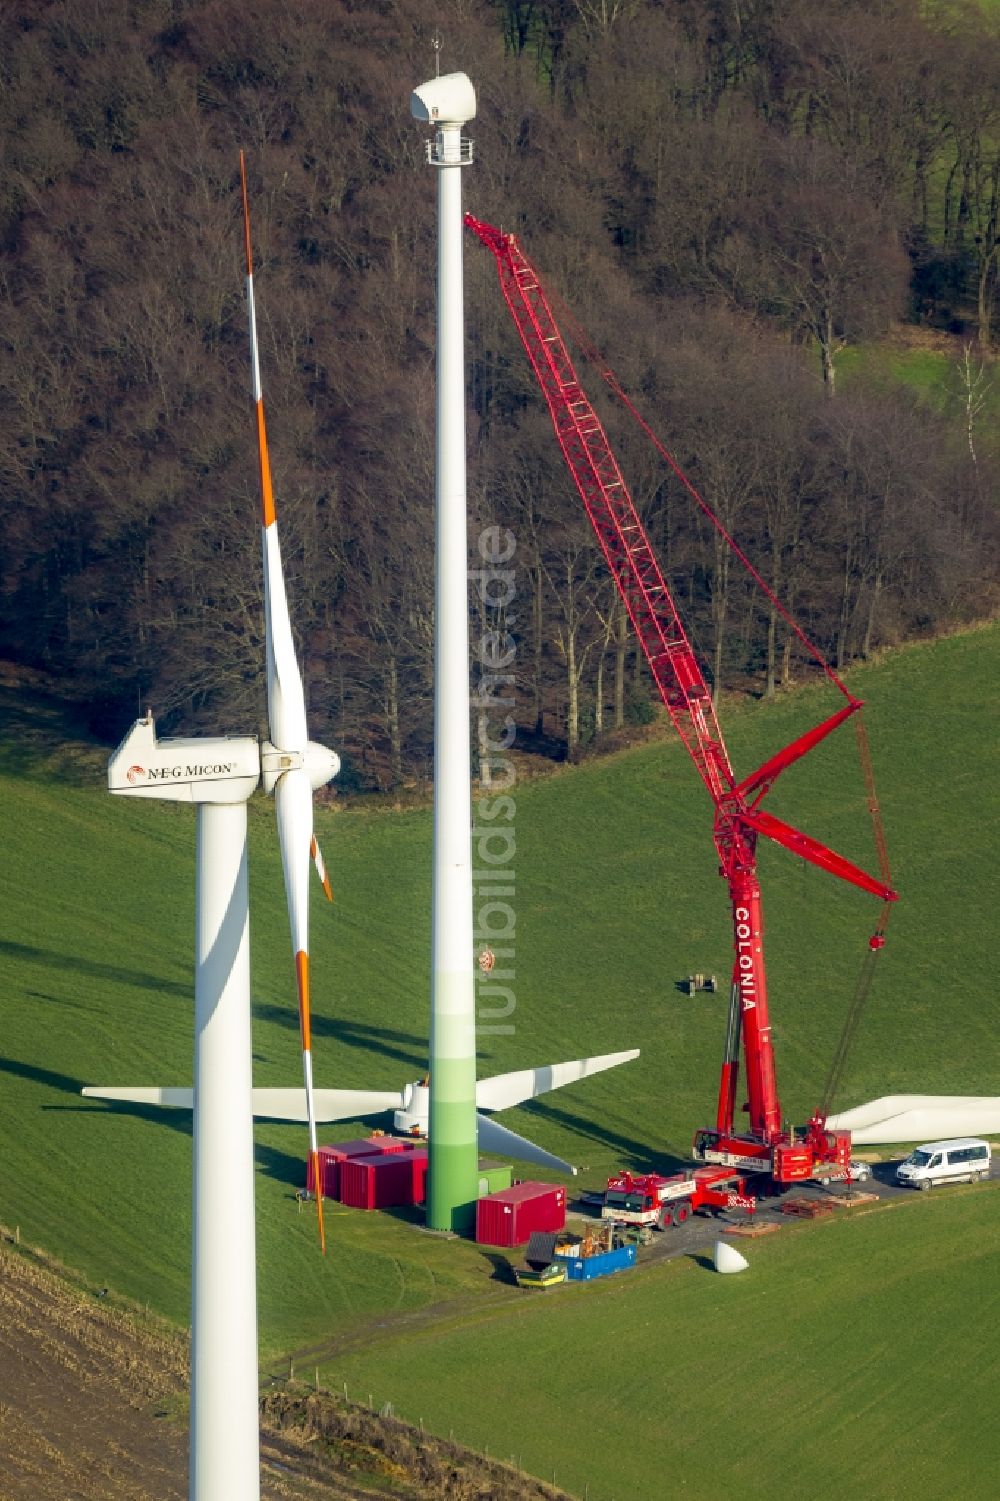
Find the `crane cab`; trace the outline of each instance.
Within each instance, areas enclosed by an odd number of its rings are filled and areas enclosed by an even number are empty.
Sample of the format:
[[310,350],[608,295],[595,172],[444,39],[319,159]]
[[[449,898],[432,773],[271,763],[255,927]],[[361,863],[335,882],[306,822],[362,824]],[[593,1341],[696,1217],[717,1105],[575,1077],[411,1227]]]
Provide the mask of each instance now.
[[760,1173],[769,1175],[776,1184],[804,1182],[816,1176],[820,1168],[846,1169],[851,1159],[851,1136],[849,1131],[813,1131],[811,1126],[769,1144],[757,1139],[706,1129],[696,1132],[691,1155],[698,1161],[739,1169],[743,1173]]

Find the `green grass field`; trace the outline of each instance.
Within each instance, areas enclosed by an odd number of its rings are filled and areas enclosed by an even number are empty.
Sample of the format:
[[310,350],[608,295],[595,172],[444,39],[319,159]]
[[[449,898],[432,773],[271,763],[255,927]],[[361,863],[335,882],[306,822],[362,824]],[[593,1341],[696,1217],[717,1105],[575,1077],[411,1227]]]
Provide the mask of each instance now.
[[698,1257],[668,1262],[594,1284],[520,1295],[453,1326],[378,1338],[363,1351],[339,1357],[329,1379],[440,1433],[453,1428],[465,1441],[598,1501],[690,1495],[709,1501],[749,1498],[940,1497],[994,1497],[1000,1439],[991,1404],[1000,1366],[994,1332],[1000,1299],[995,1280],[996,1226],[1000,1189],[956,1189],[895,1203],[890,1210],[810,1224],[742,1247],[751,1271],[737,1278],[719,1278]]
[[845,349],[838,358],[838,374],[842,376],[847,390],[860,377],[868,383],[890,389],[900,386],[908,389],[939,412],[948,415],[964,426],[969,395],[967,380],[973,384],[972,394],[978,406],[974,422],[974,435],[980,443],[994,429],[1000,413],[1000,382],[996,379],[996,361],[982,365],[980,355],[971,354],[968,372],[963,367],[963,347],[961,339],[929,336],[906,343],[899,335],[913,337],[914,331],[906,326],[884,340]]
[[[933,1364],[939,1346],[978,1339],[991,1282],[982,1269],[996,1195],[955,1193],[844,1227],[811,1227],[753,1247],[754,1276],[723,1284],[686,1264],[531,1308],[493,1279],[492,1265],[474,1245],[435,1242],[402,1219],[333,1211],[328,1258],[319,1257],[312,1218],[295,1205],[305,1142],[300,1128],[260,1125],[257,1139],[260,1333],[263,1359],[361,1332],[393,1315],[447,1303],[451,1333],[378,1345],[327,1371],[464,1440],[523,1455],[525,1464],[597,1495],[649,1494],[637,1472],[658,1473],[658,1445],[638,1446],[618,1489],[610,1455],[599,1475],[584,1446],[602,1410],[628,1451],[630,1425],[655,1429],[690,1494],[725,1494],[700,1481],[702,1451],[722,1449],[742,1490],[750,1455],[771,1454],[772,1496],[788,1490],[793,1451],[812,1490],[842,1496],[851,1413],[870,1447],[910,1421],[915,1353]],[[78,1097],[83,1083],[191,1082],[194,812],[107,796],[97,757],[52,759],[16,699],[0,705],[0,772],[5,822],[2,870],[4,1039],[0,1067],[4,1154],[0,1219],[93,1280],[185,1322],[188,1302],[190,1125],[186,1117],[116,1109]],[[728,975],[730,934],[724,886],[715,873],[708,803],[681,750],[668,739],[517,787],[515,1033],[484,1038],[480,1073],[639,1045],[640,1062],[504,1115],[505,1122],[579,1164],[596,1184],[616,1165],[654,1166],[686,1154],[693,1130],[713,1116],[726,997],[681,995],[675,983],[694,969]],[[851,688],[865,698],[900,904],[838,1106],[895,1091],[995,1092],[1000,1048],[994,965],[995,690],[1000,632],[994,627],[912,648],[851,676]],[[314,907],[315,1065],[321,1085],[397,1087],[425,1068],[431,815],[350,808],[320,812],[320,830],[338,899]],[[779,1084],[787,1116],[802,1120],[816,1104],[877,905],[779,850],[761,851]],[[298,1030],[273,810],[261,798],[250,805],[255,1078],[260,1085],[298,1082]],[[875,862],[849,730],[790,772],[769,803],[776,812],[872,868]],[[727,704],[722,717],[739,774],[837,705],[811,688],[768,704]],[[918,1478],[929,1494],[948,1494],[935,1451],[897,1442],[870,1495],[900,1495]],[[696,1424],[698,1393],[724,1391],[728,1413],[766,1378],[764,1405],[745,1425]],[[614,1307],[649,1343],[641,1361],[610,1340]],[[941,1357],[928,1389],[962,1407],[957,1370]],[[476,1422],[468,1390],[480,1365],[483,1389],[502,1393]],[[873,1319],[884,1315],[878,1351],[854,1370]],[[444,1363],[420,1376],[422,1353],[440,1336]],[[914,1318],[911,1344],[893,1345],[904,1318],[907,1298]],[[512,1417],[514,1397],[536,1410],[534,1425]],[[891,1270],[898,1289],[883,1310],[878,1294]],[[828,1360],[838,1395],[821,1401]],[[977,1495],[968,1467],[955,1494]],[[879,1381],[898,1394],[882,1414]],[[325,1137],[358,1135],[350,1122]]]

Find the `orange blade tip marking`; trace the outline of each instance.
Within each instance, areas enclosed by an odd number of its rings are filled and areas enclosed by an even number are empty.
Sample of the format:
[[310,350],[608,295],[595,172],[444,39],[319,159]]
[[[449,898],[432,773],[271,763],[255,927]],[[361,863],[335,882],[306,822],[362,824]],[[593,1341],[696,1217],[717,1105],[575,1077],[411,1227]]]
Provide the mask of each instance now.
[[313,1160],[313,1180],[316,1197],[318,1226],[321,1250],[324,1255],[326,1254],[326,1244],[324,1220],[322,1200],[323,1200],[322,1184],[319,1174],[319,1161],[318,1152],[313,1152],[312,1156]]
[[263,400],[256,402],[256,414],[261,488],[262,520],[265,529],[274,523],[276,519],[264,413]]
[[300,1021],[302,1036],[302,1046],[305,1051],[311,1051],[310,1003],[308,954],[302,949],[295,953],[295,961],[299,998]]
[[325,894],[328,901],[333,902],[333,894],[328,875],[317,840],[314,834],[311,841],[310,852],[317,870]]

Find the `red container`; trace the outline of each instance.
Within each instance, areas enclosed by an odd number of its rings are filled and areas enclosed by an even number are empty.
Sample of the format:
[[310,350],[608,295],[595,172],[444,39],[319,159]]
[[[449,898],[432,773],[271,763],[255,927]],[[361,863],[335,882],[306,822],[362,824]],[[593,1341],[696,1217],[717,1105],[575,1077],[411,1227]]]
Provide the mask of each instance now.
[[353,1157],[340,1164],[340,1198],[342,1203],[351,1207],[369,1210],[416,1204],[423,1199],[428,1157],[426,1151],[408,1151],[403,1153],[382,1154],[364,1157]]
[[[323,1196],[329,1198],[335,1198],[339,1184],[339,1158],[327,1147],[319,1147],[318,1152],[319,1173]],[[315,1193],[312,1155],[307,1160],[306,1190],[310,1193]]]
[[482,1244],[509,1247],[526,1243],[534,1231],[559,1231],[565,1227],[566,1191],[564,1187],[536,1182],[523,1182],[480,1199],[477,1204],[476,1241]]
[[[386,1136],[376,1136],[323,1146],[318,1149],[319,1167],[323,1196],[335,1200],[339,1198],[341,1163],[359,1156],[394,1155],[410,1152],[413,1144],[406,1139]],[[307,1161],[307,1192],[314,1192],[312,1162],[310,1157]]]

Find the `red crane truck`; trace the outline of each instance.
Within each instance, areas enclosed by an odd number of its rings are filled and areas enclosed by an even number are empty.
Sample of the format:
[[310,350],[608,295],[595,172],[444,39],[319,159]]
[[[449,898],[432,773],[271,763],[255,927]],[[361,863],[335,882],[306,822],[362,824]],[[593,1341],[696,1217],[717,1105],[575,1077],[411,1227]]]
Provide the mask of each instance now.
[[753,1214],[756,1198],[747,1192],[745,1179],[728,1168],[700,1167],[692,1171],[666,1176],[656,1174],[636,1175],[624,1171],[608,1181],[601,1218],[621,1223],[652,1226],[664,1229],[684,1224],[692,1215],[703,1210],[716,1212],[739,1207]]
[[[871,979],[871,962],[882,946],[890,904],[896,900],[879,822],[867,746],[857,722],[880,861],[880,877],[872,876],[847,859],[760,807],[778,777],[863,707],[790,618],[640,416],[606,367],[601,371],[673,469],[846,700],[844,707],[779,751],[748,776],[738,779],[733,771],[709,690],[602,424],[581,385],[538,274],[514,236],[466,215],[465,224],[495,256],[501,289],[546,400],[558,441],[662,700],[710,796],[714,811],[714,842],[733,913],[734,959],[728,1022],[715,1123],[695,1134],[692,1153],[698,1161],[769,1174],[778,1185],[809,1179],[828,1164],[845,1168],[850,1159],[850,1133],[826,1129],[829,1103]],[[797,1132],[784,1124],[776,1084],[763,943],[764,925],[755,846],[761,835],[879,899],[883,904],[824,1095],[806,1128]],[[735,1119],[741,1044],[746,1084],[746,1126],[737,1130]]]

